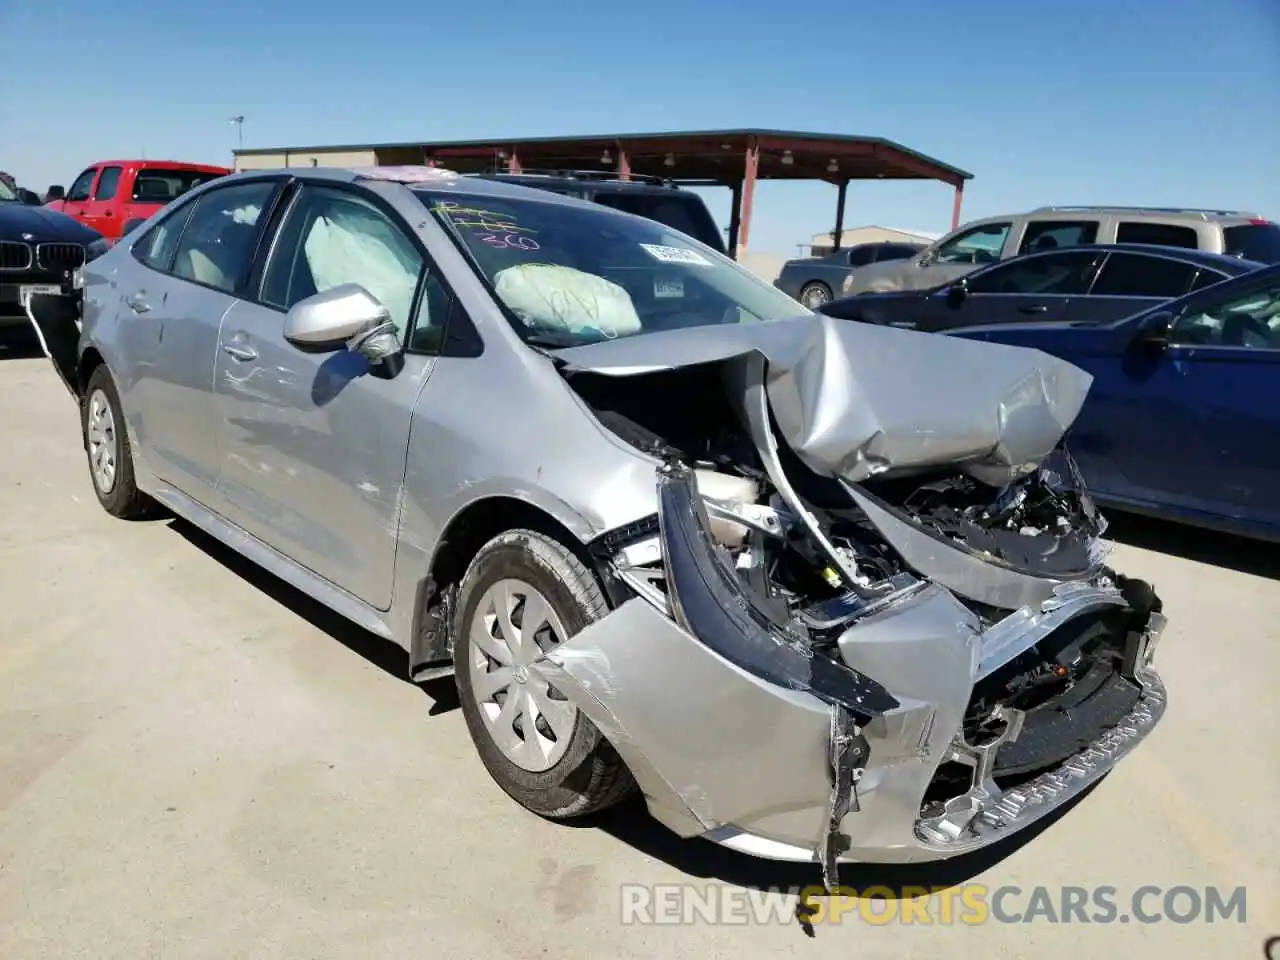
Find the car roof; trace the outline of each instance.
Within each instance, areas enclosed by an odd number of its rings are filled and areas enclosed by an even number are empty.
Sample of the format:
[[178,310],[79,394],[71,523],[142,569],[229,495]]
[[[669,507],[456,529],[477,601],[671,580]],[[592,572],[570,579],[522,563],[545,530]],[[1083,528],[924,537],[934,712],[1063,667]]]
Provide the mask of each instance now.
[[199,172],[218,172],[225,173],[229,172],[230,168],[215,165],[177,161],[150,159],[107,159],[93,162],[85,167],[118,166],[138,166],[153,169],[164,169]]
[[537,172],[464,174],[469,178],[491,180],[498,182],[516,183],[544,187],[549,184],[558,184],[588,187],[598,192],[650,193],[668,195],[675,193],[688,193],[672,183],[656,179],[639,179],[623,180],[612,174],[595,176],[593,172],[578,173],[566,171],[550,173]]
[[1144,216],[1160,219],[1188,219],[1202,222],[1250,220],[1261,220],[1260,216],[1254,212],[1204,208],[1157,207],[1141,206],[1087,206],[1073,206],[1054,205],[1040,207],[1027,212],[1027,216],[1039,216],[1049,214],[1060,214],[1064,216],[1093,213],[1102,214],[1120,214],[1128,216]]
[[347,183],[391,182],[415,191],[432,191],[455,192],[461,195],[488,197],[506,197],[511,199],[572,206],[619,216],[632,215],[579,198],[500,179],[464,175],[444,168],[420,166],[332,167],[307,166],[242,171],[196,188],[200,191],[242,180],[305,178]]
[[1213,223],[1223,226],[1232,226],[1254,224],[1265,224],[1273,222],[1255,213],[1242,211],[1204,210],[1169,208],[1139,207],[1125,207],[1053,206],[987,216],[968,221],[958,226],[948,236],[963,232],[971,228],[1023,218],[1027,220],[1072,222],[1084,217],[1121,215],[1126,217],[1143,218],[1166,223],[1175,222],[1189,225],[1196,223]]
[[1143,244],[1083,244],[1032,251],[1015,258],[1010,258],[1000,262],[1007,264],[1014,260],[1039,254],[1050,254],[1065,251],[1076,251],[1126,253],[1143,253],[1221,270],[1235,274],[1246,273],[1261,268],[1263,264],[1235,256],[1199,250],[1190,248]]

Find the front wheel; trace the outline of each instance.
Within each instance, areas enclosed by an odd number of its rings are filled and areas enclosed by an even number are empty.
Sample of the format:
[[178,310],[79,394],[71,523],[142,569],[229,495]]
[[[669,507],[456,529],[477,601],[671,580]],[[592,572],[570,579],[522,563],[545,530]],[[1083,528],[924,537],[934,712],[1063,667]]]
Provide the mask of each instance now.
[[530,670],[531,663],[609,611],[596,579],[571,551],[547,536],[528,530],[513,530],[495,537],[480,549],[462,579],[453,620],[455,679],[468,729],[487,771],[504,791],[528,809],[546,818],[561,819],[583,815],[615,804],[634,789],[634,780],[611,744],[565,696]]

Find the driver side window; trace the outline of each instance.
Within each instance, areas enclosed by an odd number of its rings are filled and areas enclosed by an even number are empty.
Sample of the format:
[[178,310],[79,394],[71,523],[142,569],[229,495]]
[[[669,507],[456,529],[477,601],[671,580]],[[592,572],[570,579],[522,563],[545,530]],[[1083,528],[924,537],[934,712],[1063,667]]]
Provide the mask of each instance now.
[[1202,345],[1271,350],[1280,349],[1280,281],[1273,286],[1235,297],[1202,310],[1188,311],[1179,318],[1170,332],[1170,342],[1192,345]]
[[82,202],[89,200],[91,188],[97,172],[97,168],[90,168],[78,176],[68,191],[65,200]]
[[984,224],[967,231],[945,242],[938,248],[934,259],[935,263],[974,264],[994,263],[999,260],[1011,227],[1010,222]]
[[[300,300],[347,282],[360,284],[387,308],[403,343],[406,336],[417,289],[426,262],[410,238],[379,207],[348,191],[319,186],[305,186],[293,204],[280,231],[263,281],[262,300],[287,310]],[[425,301],[419,324],[443,325],[444,317],[433,317],[430,296]]]

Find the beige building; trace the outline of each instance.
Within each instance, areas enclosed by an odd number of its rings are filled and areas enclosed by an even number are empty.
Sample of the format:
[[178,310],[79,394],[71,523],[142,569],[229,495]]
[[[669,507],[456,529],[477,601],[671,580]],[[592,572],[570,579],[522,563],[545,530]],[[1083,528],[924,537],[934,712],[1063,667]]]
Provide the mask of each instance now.
[[356,150],[325,150],[313,148],[296,151],[287,150],[268,152],[237,152],[235,159],[235,170],[240,171],[315,166],[352,167],[372,166],[378,163],[374,149]]
[[[930,243],[939,238],[940,234],[923,231],[867,225],[845,229],[841,233],[841,248],[847,248],[861,244],[884,242]],[[823,234],[814,235],[811,239],[809,255],[820,256],[833,251],[833,233],[827,232]]]

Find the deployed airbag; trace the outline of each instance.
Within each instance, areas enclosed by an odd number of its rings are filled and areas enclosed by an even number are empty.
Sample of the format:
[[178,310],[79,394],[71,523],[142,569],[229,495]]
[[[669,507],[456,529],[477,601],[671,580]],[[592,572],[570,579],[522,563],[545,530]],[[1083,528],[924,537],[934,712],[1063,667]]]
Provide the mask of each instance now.
[[562,328],[575,333],[599,332],[604,337],[611,338],[640,332],[641,322],[630,296],[624,288],[601,277],[558,264],[528,263],[505,268],[495,275],[495,293],[514,313],[528,318],[541,327]]

